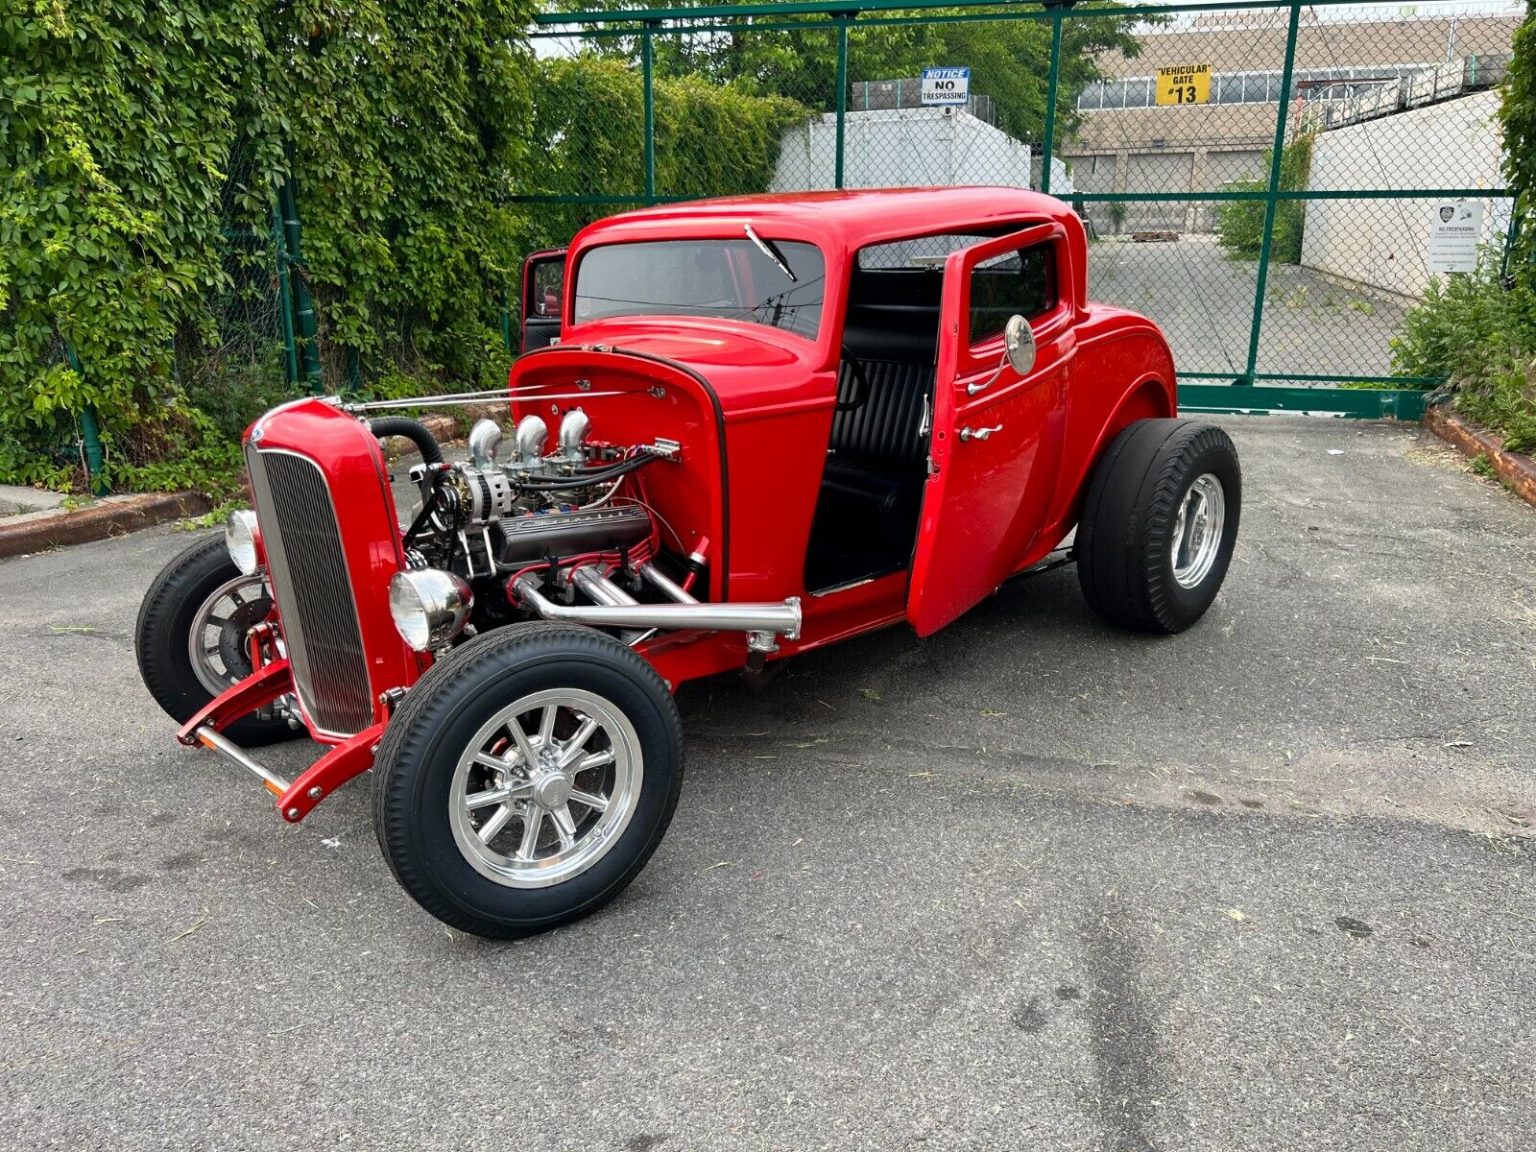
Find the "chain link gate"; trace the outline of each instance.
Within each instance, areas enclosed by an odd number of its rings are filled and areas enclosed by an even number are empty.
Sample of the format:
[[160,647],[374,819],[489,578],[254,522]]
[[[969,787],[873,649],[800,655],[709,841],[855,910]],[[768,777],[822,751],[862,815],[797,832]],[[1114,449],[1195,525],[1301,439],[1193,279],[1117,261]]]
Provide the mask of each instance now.
[[[1165,330],[1179,366],[1180,407],[1192,411],[1303,411],[1416,419],[1434,379],[1396,374],[1391,343],[1431,278],[1503,258],[1514,229],[1494,112],[1522,6],[1500,0],[1402,5],[1258,0],[1180,5],[1019,4],[1002,0],[822,0],[544,14],[537,17],[536,163],[514,197],[533,206],[543,244],[563,244],[585,222],[630,206],[733,193],[941,184],[1002,184],[1037,188],[1069,201],[1090,226],[1090,295],[1152,316]],[[928,69],[968,70],[966,90],[939,90]]]

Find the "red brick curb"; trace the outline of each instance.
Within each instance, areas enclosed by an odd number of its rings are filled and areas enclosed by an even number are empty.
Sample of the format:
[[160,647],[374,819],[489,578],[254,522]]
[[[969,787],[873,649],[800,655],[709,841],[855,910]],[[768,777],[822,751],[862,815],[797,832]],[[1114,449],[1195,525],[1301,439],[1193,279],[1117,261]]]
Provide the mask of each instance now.
[[167,521],[206,513],[211,505],[202,494],[186,492],[136,494],[104,497],[87,506],[70,511],[52,510],[0,518],[0,557],[8,557],[117,536]]
[[1529,456],[1504,450],[1502,438],[1469,425],[1446,406],[1427,408],[1422,422],[1425,427],[1469,457],[1485,456],[1498,476],[1516,495],[1536,507],[1536,461]]

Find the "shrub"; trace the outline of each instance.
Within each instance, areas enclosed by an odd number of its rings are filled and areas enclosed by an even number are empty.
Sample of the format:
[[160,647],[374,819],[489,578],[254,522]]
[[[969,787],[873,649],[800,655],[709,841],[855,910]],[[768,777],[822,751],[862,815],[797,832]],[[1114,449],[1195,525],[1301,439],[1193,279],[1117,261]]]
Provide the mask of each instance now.
[[1457,410],[1476,423],[1504,435],[1507,449],[1523,452],[1536,451],[1536,292],[1524,281],[1506,282],[1499,274],[1499,254],[1486,252],[1477,272],[1433,279],[1422,303],[1406,316],[1403,334],[1392,341],[1394,370],[1407,375],[1447,377]]
[[[1263,201],[1222,201],[1217,208],[1217,239],[1230,257],[1241,259],[1257,259],[1261,251],[1266,205]],[[1305,204],[1297,200],[1283,200],[1276,203],[1270,258],[1275,263],[1298,264],[1301,260]],[[1286,148],[1282,156],[1279,184],[1280,190],[1295,191],[1305,189],[1310,171],[1313,138],[1302,134]],[[1250,192],[1268,192],[1269,183],[1267,177],[1237,181],[1224,186],[1227,190]],[[1273,149],[1265,152],[1259,168],[1266,173],[1271,168]]]

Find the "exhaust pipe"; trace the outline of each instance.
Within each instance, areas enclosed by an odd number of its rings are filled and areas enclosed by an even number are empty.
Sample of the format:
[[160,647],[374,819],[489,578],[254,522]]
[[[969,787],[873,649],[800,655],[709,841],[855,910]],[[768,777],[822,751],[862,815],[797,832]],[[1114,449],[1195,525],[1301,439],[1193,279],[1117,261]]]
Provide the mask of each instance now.
[[[799,639],[802,620],[800,601],[795,596],[778,603],[715,603],[563,605],[550,600],[539,590],[537,577],[525,572],[513,581],[513,589],[520,603],[544,619],[621,628],[640,629],[733,631],[779,635],[791,640]],[[624,594],[599,574],[594,573],[597,579]],[[591,577],[583,577],[583,582],[591,582]]]

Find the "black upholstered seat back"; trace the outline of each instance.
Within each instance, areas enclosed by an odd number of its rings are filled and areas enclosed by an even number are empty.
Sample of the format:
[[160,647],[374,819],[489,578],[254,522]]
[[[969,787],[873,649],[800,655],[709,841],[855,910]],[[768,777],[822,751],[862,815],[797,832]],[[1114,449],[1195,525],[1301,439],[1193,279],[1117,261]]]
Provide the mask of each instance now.
[[888,465],[899,470],[922,465],[926,455],[926,439],[920,434],[925,399],[931,390],[935,371],[931,364],[860,359],[859,363],[868,382],[867,394],[845,360],[839,374],[839,403],[852,403],[865,393],[864,403],[850,410],[838,410],[834,416],[830,444],[834,457],[874,465]]

